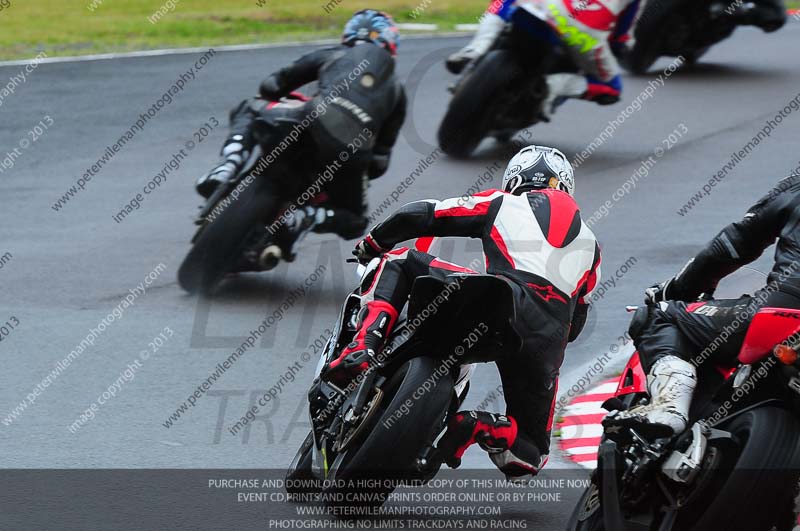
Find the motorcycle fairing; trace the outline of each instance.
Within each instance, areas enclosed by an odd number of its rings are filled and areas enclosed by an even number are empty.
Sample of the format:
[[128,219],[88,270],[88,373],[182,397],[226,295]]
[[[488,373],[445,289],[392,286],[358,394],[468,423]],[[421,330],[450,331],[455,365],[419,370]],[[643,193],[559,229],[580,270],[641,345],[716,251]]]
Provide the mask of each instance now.
[[749,327],[738,357],[739,361],[744,364],[752,364],[771,354],[774,347],[800,331],[800,310],[776,308],[762,308],[754,317]]
[[452,274],[444,281],[431,276],[425,276],[415,279],[408,308],[407,323],[419,322],[417,328],[413,330],[415,341],[425,344],[427,355],[447,357],[480,322],[486,324],[492,332],[488,333],[464,355],[464,363],[493,361],[505,352],[518,352],[522,345],[522,340],[511,324],[514,320],[515,310],[512,289],[506,282],[492,275]]
[[647,393],[647,378],[638,352],[635,352],[630,358],[621,375],[619,381],[615,396],[618,397],[630,394]]

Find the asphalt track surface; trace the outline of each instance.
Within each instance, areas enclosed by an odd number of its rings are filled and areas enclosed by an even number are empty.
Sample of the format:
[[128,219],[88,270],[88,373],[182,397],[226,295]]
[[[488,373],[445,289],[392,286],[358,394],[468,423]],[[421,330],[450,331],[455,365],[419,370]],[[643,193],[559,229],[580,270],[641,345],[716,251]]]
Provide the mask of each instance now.
[[[331,322],[356,279],[351,266],[343,263],[353,244],[314,235],[303,242],[298,261],[268,274],[246,275],[229,280],[211,301],[185,295],[174,280],[177,268],[188,249],[198,200],[193,191],[193,179],[215,162],[230,108],[254,91],[262,77],[306,50],[304,46],[218,53],[166,107],[58,212],[51,207],[76,181],[197,59],[199,54],[42,64],[0,106],[0,144],[6,152],[18,145],[41,120],[52,124],[0,174],[3,205],[0,211],[0,286],[0,323],[19,321],[1,343],[0,421],[6,417],[159,263],[165,266],[154,282],[12,421],[0,424],[0,466],[7,468],[280,468],[288,463],[307,430],[304,398],[315,364],[300,357]],[[797,53],[800,24],[792,23],[774,35],[744,29],[711,50],[698,66],[677,71],[577,170],[577,197],[586,218],[611,199],[613,208],[593,225],[603,248],[606,280],[627,262],[628,267],[595,305],[584,337],[567,351],[561,383],[562,396],[605,352],[614,352],[592,382],[602,381],[625,363],[626,349],[613,347],[628,325],[624,305],[639,302],[643,287],[674,273],[701,245],[799,164],[800,111],[791,114],[684,217],[676,212],[800,90]],[[388,173],[368,190],[372,206],[378,206],[433,150],[436,130],[448,101],[447,84],[453,81],[440,62],[463,38],[405,39],[397,68],[410,89],[410,111]],[[524,138],[560,148],[573,160],[670,62],[662,59],[648,77],[626,77],[623,103],[605,108],[573,101],[561,108],[552,123],[534,126]],[[494,163],[505,165],[511,150],[489,140],[469,162],[439,157],[390,208],[415,199],[461,195]],[[311,286],[253,348],[220,377],[169,429],[163,424],[245,337],[302,285],[319,264],[327,266],[322,279]],[[222,123],[203,141],[196,144],[175,172],[120,224],[112,219],[162,168],[212,117]],[[562,529],[577,491],[571,490],[557,503],[500,505],[538,529]],[[277,384],[292,363],[303,366],[249,429],[233,436],[227,431],[258,395]],[[468,405],[489,401],[488,408],[502,408],[502,401],[491,398],[499,383],[494,367],[486,364],[477,370]],[[611,197],[660,146],[665,150],[633,190],[616,202]],[[121,375],[167,326],[174,334],[125,381]],[[466,264],[479,255],[475,245],[443,243],[444,256]],[[116,393],[97,409],[95,418],[72,432],[68,427],[111,386]],[[562,468],[573,468],[555,451],[544,477],[558,478]],[[467,468],[491,467],[482,451],[473,448],[464,462]],[[294,507],[277,503],[267,513],[292,518]],[[0,81],[18,74],[22,66],[0,67]],[[770,252],[753,266],[767,271]],[[667,136],[682,131],[674,146]],[[498,185],[502,171],[496,170],[492,184]]]

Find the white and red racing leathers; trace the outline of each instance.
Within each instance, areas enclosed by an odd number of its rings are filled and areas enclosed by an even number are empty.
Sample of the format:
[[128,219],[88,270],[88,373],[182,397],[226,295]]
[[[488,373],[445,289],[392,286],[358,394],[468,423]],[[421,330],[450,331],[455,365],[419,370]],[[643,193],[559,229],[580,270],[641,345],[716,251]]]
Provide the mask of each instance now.
[[[508,475],[535,474],[547,459],[558,377],[567,342],[576,338],[584,323],[588,307],[587,298],[598,283],[601,259],[600,248],[593,233],[582,220],[577,204],[569,194],[555,189],[545,189],[514,195],[494,189],[466,198],[419,201],[407,204],[370,231],[364,242],[385,253],[376,269],[364,277],[361,288],[364,308],[361,330],[348,352],[361,352],[371,330],[378,330],[384,338],[409,296],[415,278],[425,275],[443,278],[453,274],[478,274],[415,249],[394,247],[402,241],[423,237],[468,237],[481,239],[486,262],[486,272],[504,281],[511,287],[515,308],[513,326],[523,341],[520,351],[495,360],[502,380],[507,408],[506,417],[494,426],[483,422],[485,415],[477,417],[476,429],[485,429],[496,440],[504,441],[500,451],[491,453],[492,461]],[[462,453],[471,440],[462,440],[454,445]],[[471,415],[460,415],[465,422]],[[485,308],[488,316],[493,308]]]

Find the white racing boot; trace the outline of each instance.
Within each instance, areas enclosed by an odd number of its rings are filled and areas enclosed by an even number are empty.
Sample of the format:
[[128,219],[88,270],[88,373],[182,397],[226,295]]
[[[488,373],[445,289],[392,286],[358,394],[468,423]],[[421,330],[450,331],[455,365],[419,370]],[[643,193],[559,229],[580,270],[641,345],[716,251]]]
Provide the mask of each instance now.
[[234,135],[224,146],[221,152],[223,159],[210,171],[200,177],[196,183],[196,189],[199,194],[206,198],[210,197],[218,186],[232,179],[241,169],[249,158],[250,152],[243,144],[243,139],[242,135]]
[[558,73],[548,75],[546,79],[548,87],[548,95],[543,104],[542,109],[542,116],[545,121],[549,122],[557,107],[564,103],[569,98],[574,98],[578,99],[582,97],[588,89],[588,83],[585,77],[582,75],[570,73]]
[[613,426],[632,427],[646,436],[666,437],[683,432],[687,427],[690,406],[697,380],[695,368],[692,364],[676,356],[670,355],[662,358],[655,363],[647,377],[648,389],[652,397],[648,404],[635,407],[606,418],[603,423],[606,428]]
[[488,52],[497,38],[505,27],[505,21],[499,16],[494,14],[486,13],[481,20],[478,29],[471,42],[463,48],[449,56],[446,61],[446,66],[448,70],[454,74],[459,74],[471,62],[479,58]]

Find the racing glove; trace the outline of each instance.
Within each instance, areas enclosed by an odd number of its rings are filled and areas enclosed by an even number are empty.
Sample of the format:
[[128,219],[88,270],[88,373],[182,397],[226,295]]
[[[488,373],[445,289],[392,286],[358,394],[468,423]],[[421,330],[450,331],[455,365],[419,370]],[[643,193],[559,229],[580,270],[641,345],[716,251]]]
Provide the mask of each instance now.
[[279,101],[284,94],[278,81],[277,77],[274,74],[263,80],[260,85],[259,94],[264,99],[272,101]]
[[709,287],[702,293],[698,293],[699,289],[694,289],[686,285],[684,274],[690,267],[695,259],[691,259],[676,276],[661,283],[653,285],[645,290],[645,304],[658,304],[659,302],[673,300],[687,302],[691,302],[699,299],[706,300],[713,298],[715,287]]
[[374,152],[367,168],[367,175],[370,180],[378,178],[385,174],[388,169],[390,160],[390,153],[378,153]]
[[645,304],[650,305],[657,305],[658,303],[673,299],[670,295],[670,286],[674,279],[670,279],[658,284],[655,284],[645,289]]
[[364,239],[358,242],[352,253],[361,264],[364,265],[368,264],[371,260],[391,250],[381,247],[370,234],[367,234]]

